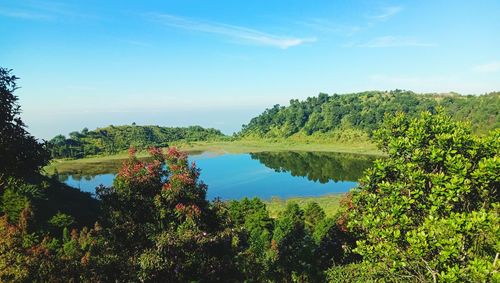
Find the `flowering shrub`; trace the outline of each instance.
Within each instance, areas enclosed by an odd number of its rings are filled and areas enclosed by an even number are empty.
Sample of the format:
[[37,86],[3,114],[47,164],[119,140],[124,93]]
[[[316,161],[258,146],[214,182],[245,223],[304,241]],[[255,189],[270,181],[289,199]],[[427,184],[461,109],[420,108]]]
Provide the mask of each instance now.
[[187,155],[173,147],[164,151],[157,148],[149,148],[151,158],[144,161],[137,158],[135,149],[130,149],[129,158],[123,165],[116,178],[112,188],[101,188],[98,193],[106,212],[108,230],[115,246],[115,252],[122,257],[121,273],[126,275],[122,280],[163,281],[187,281],[211,278],[214,282],[222,274],[226,274],[226,278],[230,278],[228,274],[232,272],[230,259],[231,249],[231,231],[219,223],[217,212],[206,199],[207,186],[198,180],[200,172],[195,163],[189,163]]

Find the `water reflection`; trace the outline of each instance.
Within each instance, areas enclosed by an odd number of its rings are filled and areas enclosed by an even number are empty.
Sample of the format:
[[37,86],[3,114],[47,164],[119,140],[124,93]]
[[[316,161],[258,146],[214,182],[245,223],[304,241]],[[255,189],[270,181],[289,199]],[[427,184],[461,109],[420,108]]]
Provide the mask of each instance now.
[[370,167],[375,157],[367,155],[360,155],[344,153],[318,152],[262,152],[260,153],[250,153],[252,159],[258,160],[265,166],[273,169],[277,172],[290,172],[292,176],[303,176],[312,181],[319,182],[324,184],[330,181],[356,181],[362,176],[365,169]]

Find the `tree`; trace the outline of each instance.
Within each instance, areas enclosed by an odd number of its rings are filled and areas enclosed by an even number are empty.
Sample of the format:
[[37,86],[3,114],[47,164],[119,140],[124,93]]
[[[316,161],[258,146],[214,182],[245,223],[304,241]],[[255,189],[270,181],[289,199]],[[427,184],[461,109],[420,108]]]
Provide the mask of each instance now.
[[68,139],[62,135],[58,135],[49,141],[49,147],[53,158],[81,158],[86,156],[104,153],[108,154],[126,150],[132,146],[141,149],[146,149],[152,147],[167,147],[170,142],[177,141],[202,141],[223,138],[224,134],[218,130],[210,128],[203,128],[199,126],[181,127],[170,127],[127,125],[123,126],[111,126],[90,131],[86,127],[80,132],[76,131],[69,133]]
[[312,231],[313,231],[315,227],[320,221],[324,219],[326,215],[324,211],[319,205],[318,203],[314,202],[309,202],[306,207],[305,211],[304,212],[304,219],[307,227]]
[[312,280],[311,276],[315,275],[313,263],[314,243],[311,236],[305,227],[303,212],[296,203],[289,203],[277,221],[272,240],[271,249],[274,254],[275,274],[275,278],[284,282],[290,282],[293,280],[305,281],[303,280]]
[[453,121],[440,110],[436,115],[425,111],[417,118],[411,118],[401,113],[387,119],[382,128],[374,134],[381,148],[389,157],[377,161],[360,182],[360,186],[345,203],[346,216],[349,229],[359,235],[355,251],[363,257],[363,261],[383,277],[389,276],[403,280],[410,276],[423,281],[468,281],[479,282],[500,280],[498,273],[499,262],[494,263],[500,249],[498,242],[500,230],[499,225],[500,150],[500,131],[496,130],[487,137],[475,137],[467,124]]
[[18,78],[11,74],[11,70],[0,67],[0,161],[0,176],[5,175],[21,177],[29,177],[37,173],[42,166],[46,165],[49,159],[49,154],[45,147],[45,143],[40,143],[26,131],[26,127],[19,115],[21,111],[20,107],[17,103],[18,97],[13,94],[17,87],[16,82]]
[[238,270],[242,272],[244,279],[253,282],[260,282],[268,280],[270,275],[271,261],[270,250],[273,227],[273,222],[269,215],[265,205],[260,199],[256,198],[251,199],[245,198],[239,201],[234,200],[229,202],[228,211],[231,221],[230,225],[239,231],[237,244],[234,248],[236,252],[235,260],[238,266]]

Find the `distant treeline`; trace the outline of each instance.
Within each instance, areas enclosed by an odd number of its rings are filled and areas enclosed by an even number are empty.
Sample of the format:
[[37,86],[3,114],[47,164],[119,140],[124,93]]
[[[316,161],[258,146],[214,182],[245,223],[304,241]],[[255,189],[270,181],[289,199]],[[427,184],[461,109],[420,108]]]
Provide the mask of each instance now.
[[220,130],[209,128],[204,128],[200,126],[178,127],[140,126],[133,124],[134,125],[116,126],[110,126],[90,131],[85,127],[81,132],[76,131],[70,133],[68,139],[63,135],[58,135],[47,143],[53,158],[79,158],[90,155],[115,153],[133,147],[145,149],[151,147],[166,147],[169,143],[179,141],[205,141],[225,136]]
[[[315,97],[310,97],[303,101],[292,99],[289,106],[276,105],[254,118],[237,134],[237,138],[287,138],[292,136],[320,134],[319,139],[330,135],[346,141],[366,139],[366,134],[371,136],[372,132],[380,127],[385,115],[393,115],[398,112],[403,112],[414,118],[423,111],[435,112],[441,106],[447,114],[457,120],[470,122],[474,133],[484,134],[493,129],[500,127],[499,111],[500,107],[500,91],[478,96],[471,95],[465,96],[453,93],[449,94],[417,94],[410,91],[395,90],[387,92],[376,91],[339,95],[329,95],[322,93]],[[61,134],[50,140],[48,145],[53,158],[78,158],[99,154],[110,154],[125,150],[132,146],[139,148],[156,147],[166,147],[170,142],[183,141],[205,141],[225,137],[218,129],[206,129],[200,126],[178,127],[143,126],[132,125],[130,126],[111,126],[90,131],[86,128],[79,132],[71,132],[67,138]]]
[[472,125],[473,132],[477,134],[484,134],[491,130],[500,126],[499,114],[500,104],[500,92],[477,96],[471,95],[465,96],[457,94],[417,94],[410,91],[395,90],[390,92],[374,91],[340,95],[329,95],[322,93],[315,97],[310,97],[303,101],[292,99],[287,107],[278,105],[266,110],[260,115],[252,119],[248,124],[244,126],[238,136],[245,137],[272,138],[289,137],[295,134],[302,134],[309,135],[317,133],[327,133],[345,130],[360,130],[371,135],[372,131],[379,128],[386,114],[392,115],[399,111],[406,113],[411,117],[415,117],[422,111],[429,111],[434,112],[439,107],[443,107],[445,111],[455,119],[462,121],[469,121]]

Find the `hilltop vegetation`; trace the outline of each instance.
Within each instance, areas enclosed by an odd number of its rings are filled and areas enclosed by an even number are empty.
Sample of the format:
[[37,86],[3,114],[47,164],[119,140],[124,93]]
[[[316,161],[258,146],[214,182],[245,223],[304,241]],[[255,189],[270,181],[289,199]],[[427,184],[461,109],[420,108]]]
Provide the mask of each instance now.
[[397,112],[404,112],[410,117],[416,117],[421,111],[430,111],[434,113],[438,107],[443,107],[445,112],[458,121],[470,121],[474,133],[483,134],[500,126],[499,112],[500,106],[500,92],[497,92],[479,96],[463,96],[456,94],[439,95],[435,94],[418,94],[408,91],[395,90],[388,92],[373,91],[341,95],[335,94],[330,96],[323,93],[316,97],[310,97],[303,101],[292,99],[289,106],[276,105],[251,120],[248,124],[244,126],[238,136],[246,138],[286,138],[303,135],[333,136],[346,141],[370,136],[372,132],[380,127],[386,114],[393,115]]
[[144,149],[151,147],[166,147],[172,142],[184,141],[188,142],[195,141],[207,141],[224,137],[224,134],[218,130],[211,128],[204,128],[200,126],[180,127],[140,126],[134,124],[129,126],[110,126],[90,131],[85,127],[81,132],[76,131],[70,133],[68,138],[62,135],[58,135],[49,141],[49,149],[53,158],[80,158],[85,156],[101,154],[111,154],[126,150],[131,146]]
[[48,148],[53,158],[80,158],[88,156],[123,152],[131,146],[141,149],[152,147],[166,147],[171,143],[181,143],[225,141],[237,142],[252,141],[257,144],[264,140],[269,148],[269,142],[282,144],[287,147],[299,144],[329,144],[342,150],[346,145],[352,147],[351,151],[360,152],[357,148],[374,149],[371,139],[373,131],[379,128],[386,115],[392,116],[397,112],[402,112],[413,118],[423,111],[436,112],[438,108],[443,108],[445,112],[456,120],[471,122],[472,131],[476,134],[483,135],[500,126],[499,112],[500,106],[500,92],[477,96],[464,96],[456,94],[417,94],[410,91],[395,90],[388,92],[374,91],[341,95],[335,94],[330,96],[323,93],[316,97],[310,97],[303,101],[292,99],[289,106],[276,105],[251,120],[247,125],[243,125],[241,131],[230,139],[216,129],[197,126],[181,127],[140,126],[136,125],[122,126],[110,126],[90,131],[86,129],[70,133],[68,137],[58,135],[48,142]]

